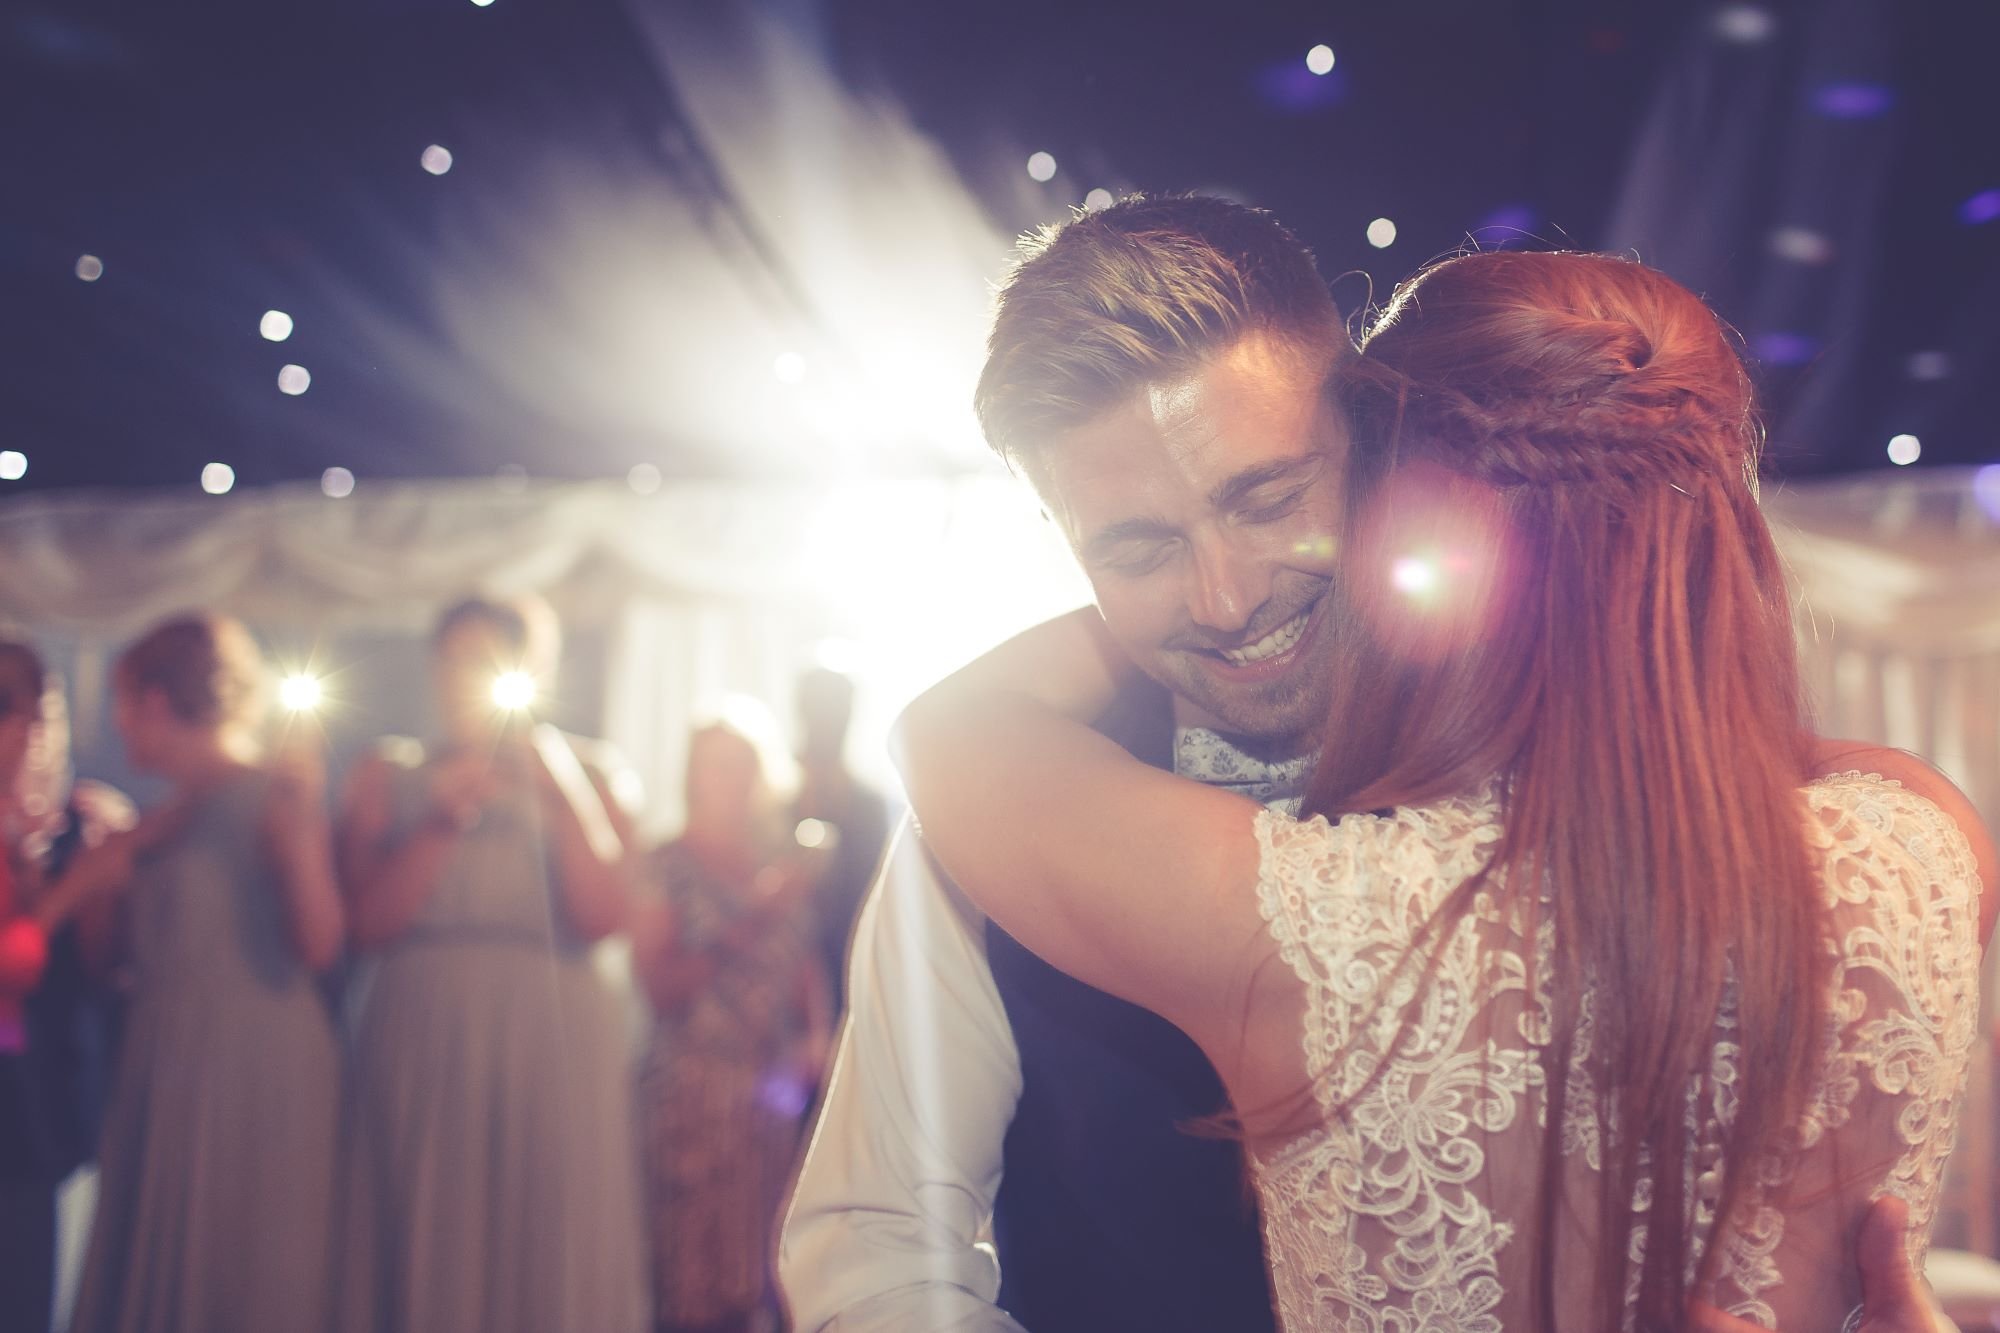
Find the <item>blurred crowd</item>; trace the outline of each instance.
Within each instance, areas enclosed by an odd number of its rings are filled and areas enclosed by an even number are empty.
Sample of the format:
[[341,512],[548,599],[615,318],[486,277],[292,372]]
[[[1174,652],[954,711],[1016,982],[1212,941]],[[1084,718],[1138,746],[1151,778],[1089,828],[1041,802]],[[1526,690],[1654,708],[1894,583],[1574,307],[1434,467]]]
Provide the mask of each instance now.
[[[141,811],[115,790],[72,773],[62,688],[27,637],[0,637],[0,1329],[97,1333],[184,1330],[666,1330],[726,1333],[783,1327],[769,1274],[777,1214],[828,1065],[847,938],[888,832],[887,807],[843,762],[853,683],[819,668],[798,682],[798,745],[774,745],[775,726],[733,710],[699,722],[689,740],[683,821],[674,839],[653,847],[635,832],[636,785],[609,745],[538,722],[532,700],[557,666],[554,618],[540,602],[470,599],[443,613],[432,636],[433,735],[384,738],[332,785],[309,697],[275,710],[259,645],[239,622],[201,613],[157,624],[120,653],[112,681],[116,728],[133,769],[161,779],[168,795]],[[58,1212],[81,1178],[96,1182],[73,1300],[58,1276]]]

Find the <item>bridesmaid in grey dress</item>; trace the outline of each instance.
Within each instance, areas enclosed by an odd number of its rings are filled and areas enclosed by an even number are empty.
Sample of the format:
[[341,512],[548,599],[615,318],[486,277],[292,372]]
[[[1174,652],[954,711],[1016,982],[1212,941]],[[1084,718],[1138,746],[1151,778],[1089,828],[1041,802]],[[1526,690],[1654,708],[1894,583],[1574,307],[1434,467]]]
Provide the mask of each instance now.
[[590,944],[624,927],[630,894],[623,817],[605,782],[558,732],[495,708],[495,677],[545,678],[553,654],[538,645],[534,619],[515,606],[473,601],[447,612],[434,639],[436,682],[447,726],[441,745],[389,742],[354,772],[341,821],[342,866],[356,946],[367,952],[369,972],[351,1051],[349,1141],[342,1207],[339,1326],[354,1333],[631,1333],[647,1325],[627,1005],[591,963]]
[[71,1329],[76,1333],[259,1333],[320,1328],[329,1296],[329,1236],[339,1105],[339,1047],[315,974],[333,963],[342,938],[341,908],[333,877],[320,771],[312,757],[264,762],[257,743],[262,671],[255,645],[241,625],[217,617],[190,617],[168,622],[144,636],[121,658],[116,677],[117,722],[133,765],[173,782],[164,835],[136,859],[126,891],[135,982],[103,1135],[98,1203]]

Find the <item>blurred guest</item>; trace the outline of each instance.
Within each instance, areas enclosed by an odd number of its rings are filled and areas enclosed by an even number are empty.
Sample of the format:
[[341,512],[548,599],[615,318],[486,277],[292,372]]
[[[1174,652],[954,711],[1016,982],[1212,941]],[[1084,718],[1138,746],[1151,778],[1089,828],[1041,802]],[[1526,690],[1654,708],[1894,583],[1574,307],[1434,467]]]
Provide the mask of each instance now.
[[339,1062],[334,1031],[316,978],[338,955],[343,928],[323,807],[323,775],[312,756],[269,762],[259,742],[263,669],[257,647],[241,624],[217,616],[169,620],[143,636],[121,657],[114,676],[116,721],[132,766],[172,783],[164,833],[138,856],[126,892],[134,987],[104,1131],[96,1216],[71,1329],[78,1333],[229,1333],[317,1327],[327,1304],[328,1240],[337,1129]]
[[132,827],[131,803],[109,786],[71,780],[66,712],[61,695],[35,649],[23,641],[0,640],[0,942],[0,1121],[0,1329],[42,1330],[50,1326],[58,1186],[94,1156],[108,1068],[111,1020],[110,995],[84,957],[101,958],[109,934],[108,895],[86,896],[125,877],[129,839],[106,846],[108,834]]
[[629,1333],[647,1322],[626,1008],[591,962],[591,944],[624,928],[630,904],[629,829],[603,772],[582,762],[572,741],[531,719],[534,691],[548,689],[556,657],[554,621],[541,604],[472,600],[446,611],[433,636],[434,685],[444,727],[434,745],[390,741],[352,773],[340,825],[341,865],[356,946],[374,960],[352,1047],[348,1160],[341,1227],[340,1326],[361,1333]]
[[888,834],[888,810],[883,797],[858,779],[847,766],[844,752],[854,702],[854,684],[844,673],[821,667],[809,671],[798,681],[797,700],[801,734],[799,757],[802,783],[792,811],[795,821],[814,820],[826,828],[814,832],[828,849],[827,863],[815,893],[815,945],[830,984],[836,1014],[844,1002],[847,946],[861,902],[879,864]]
[[720,723],[699,728],[691,738],[686,781],[686,826],[681,836],[655,853],[651,895],[635,930],[635,963],[657,1022],[640,1081],[657,1326],[664,1333],[731,1333],[769,1327],[773,1231],[806,1107],[825,1061],[831,1024],[824,974],[815,954],[810,899],[820,865],[774,834],[774,806],[757,746],[737,727]]

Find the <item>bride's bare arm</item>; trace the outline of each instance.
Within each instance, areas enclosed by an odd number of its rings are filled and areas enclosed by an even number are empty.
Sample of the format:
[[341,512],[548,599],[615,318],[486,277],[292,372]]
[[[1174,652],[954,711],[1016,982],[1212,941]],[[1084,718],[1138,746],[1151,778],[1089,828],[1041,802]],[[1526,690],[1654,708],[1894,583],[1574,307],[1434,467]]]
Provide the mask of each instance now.
[[1085,609],[1044,624],[1000,646],[926,692],[906,709],[895,730],[894,748],[924,839],[954,880],[1007,931],[1055,966],[1095,986],[1160,1012],[1207,1046],[1241,1029],[1246,981],[1267,950],[1252,890],[1256,867],[1252,801],[1149,768],[1089,727],[1133,669],[1110,641],[1095,610]]

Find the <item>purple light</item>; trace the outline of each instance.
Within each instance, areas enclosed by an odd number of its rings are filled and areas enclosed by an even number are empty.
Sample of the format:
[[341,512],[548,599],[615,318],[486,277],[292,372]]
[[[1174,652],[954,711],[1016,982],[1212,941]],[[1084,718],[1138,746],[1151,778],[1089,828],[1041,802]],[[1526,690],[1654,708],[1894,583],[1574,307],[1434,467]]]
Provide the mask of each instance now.
[[1976,501],[1994,523],[2000,524],[2000,463],[1984,465],[1975,472],[1972,483],[1972,489]]
[[1885,85],[1857,82],[1840,82],[1820,86],[1812,95],[1813,106],[1823,115],[1836,119],[1868,119],[1883,115],[1891,108],[1895,100],[1893,91]]
[[1796,366],[1805,364],[1813,359],[1820,350],[1819,341],[1807,335],[1790,332],[1770,332],[1757,335],[1751,339],[1752,350],[1759,361],[1778,366]]
[[1470,234],[1475,244],[1487,248],[1500,248],[1530,240],[1538,222],[1537,214],[1525,204],[1515,204],[1500,207],[1474,226]]
[[1968,226],[1977,226],[2000,218],[2000,189],[1992,189],[1973,195],[1962,204],[1959,213],[1961,221]]
[[1258,78],[1259,89],[1266,102],[1281,110],[1296,113],[1305,113],[1330,107],[1344,101],[1349,90],[1345,68],[1335,65],[1325,74],[1316,74],[1301,60],[1290,58],[1265,70]]

